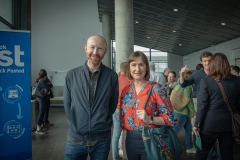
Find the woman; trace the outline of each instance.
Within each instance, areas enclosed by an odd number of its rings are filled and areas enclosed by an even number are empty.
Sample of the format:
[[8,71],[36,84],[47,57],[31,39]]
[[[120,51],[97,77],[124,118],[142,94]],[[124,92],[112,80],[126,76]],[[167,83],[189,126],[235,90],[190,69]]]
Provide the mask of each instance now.
[[[182,92],[184,96],[190,99],[190,100],[186,107],[185,107],[180,111],[174,110],[174,116],[177,120],[178,118],[178,124],[174,126],[173,131],[177,134],[184,128],[185,130],[186,153],[196,153],[196,149],[193,147],[192,138],[192,129],[191,118],[193,118],[195,113],[195,112],[192,95],[192,87],[190,86],[184,87],[186,88],[181,88],[180,84],[177,84],[174,88],[174,90],[178,90],[178,89]],[[185,74],[184,79],[187,79],[192,73],[193,72],[189,71]]]
[[170,98],[171,93],[173,89],[173,88],[179,83],[175,82],[176,78],[176,73],[174,71],[170,71],[168,74],[168,78],[167,76],[168,80],[165,86],[165,87],[167,91],[167,94]]
[[46,109],[47,105],[49,104],[50,98],[49,96],[51,92],[51,89],[52,85],[47,76],[47,74],[46,70],[42,69],[41,69],[38,74],[38,76],[36,80],[35,81],[35,86],[38,86],[47,89],[47,93],[49,93],[43,98],[38,98],[37,96],[36,100],[38,101],[39,105],[39,112],[37,120],[37,128],[35,133],[40,134],[45,134],[46,132],[41,127],[41,126],[43,123],[44,116]]
[[208,77],[203,78],[200,83],[200,88],[197,100],[198,105],[195,126],[193,130],[196,135],[200,134],[201,139],[202,143],[202,150],[197,149],[197,152],[195,156],[195,160],[200,160],[207,159],[208,154],[210,150],[213,146],[217,138],[219,141],[219,143],[222,159],[233,160],[233,154],[234,140],[232,137],[232,124],[231,120],[232,118],[228,108],[225,102],[219,87],[215,79],[220,80],[223,86],[232,109],[235,113],[240,107],[240,77],[233,76],[230,72],[231,70],[227,57],[222,53],[217,53],[213,55],[209,64],[209,72]]
[[[157,127],[161,127],[161,125],[170,125],[172,126],[176,123],[173,118],[172,111],[172,107],[170,102],[166,94],[166,90],[162,89],[160,85],[156,83],[149,82],[150,75],[149,66],[148,60],[144,53],[137,51],[131,54],[128,60],[128,70],[127,75],[130,80],[133,80],[131,84],[125,87],[122,92],[120,100],[120,120],[122,129],[127,131],[126,148],[127,156],[129,160],[146,160],[147,158],[146,152],[144,147],[143,140],[147,140],[147,137],[142,137],[143,122],[146,123],[146,126],[155,128]],[[153,85],[152,91],[144,111],[143,106],[151,85]]]

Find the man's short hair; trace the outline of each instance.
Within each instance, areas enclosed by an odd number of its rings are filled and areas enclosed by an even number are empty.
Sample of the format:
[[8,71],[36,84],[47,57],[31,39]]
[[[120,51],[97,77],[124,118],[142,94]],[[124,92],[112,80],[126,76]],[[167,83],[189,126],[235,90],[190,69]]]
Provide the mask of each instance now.
[[149,64],[150,70],[154,70],[155,72],[155,64],[154,63],[149,61]]
[[86,44],[84,45],[87,45],[87,43],[90,37],[94,37],[95,36],[101,38],[103,41],[104,39],[104,41],[106,45],[106,49],[107,47],[107,41],[106,40],[103,36],[95,34],[90,36],[89,36],[87,40],[86,39]]
[[120,71],[125,74],[127,73],[127,62],[122,62],[120,65]]
[[202,58],[207,57],[212,57],[213,55],[211,52],[205,51],[200,55],[200,61],[202,61]]
[[199,69],[203,68],[203,66],[200,62],[198,65],[197,63],[196,70],[201,70]]

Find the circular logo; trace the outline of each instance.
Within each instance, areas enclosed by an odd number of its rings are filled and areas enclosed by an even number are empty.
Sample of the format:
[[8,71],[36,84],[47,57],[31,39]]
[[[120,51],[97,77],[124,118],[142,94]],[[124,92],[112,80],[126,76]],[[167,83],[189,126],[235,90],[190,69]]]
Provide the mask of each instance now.
[[22,94],[22,92],[18,87],[12,86],[13,87],[8,87],[10,88],[6,89],[4,96],[6,100],[10,102],[14,102],[20,99]]

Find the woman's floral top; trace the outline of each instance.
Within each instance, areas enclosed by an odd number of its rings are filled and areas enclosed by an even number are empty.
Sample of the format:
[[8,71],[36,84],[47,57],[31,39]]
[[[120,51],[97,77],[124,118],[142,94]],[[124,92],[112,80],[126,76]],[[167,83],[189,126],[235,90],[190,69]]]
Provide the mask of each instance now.
[[[178,121],[174,119],[172,112],[173,114],[173,108],[168,97],[165,89],[160,87],[162,86],[161,85],[153,82],[147,82],[141,89],[138,95],[137,95],[135,90],[134,83],[132,83],[124,88],[121,95],[120,100],[120,119],[121,127],[122,129],[138,131],[142,131],[143,125],[142,120],[138,119],[136,115],[136,110],[139,109],[143,109],[145,101],[149,93],[149,91],[151,87],[152,84],[153,86],[152,91],[149,98],[145,109],[147,114],[154,117],[161,116],[164,120],[166,125],[174,126],[177,122]],[[156,128],[160,127],[160,125],[150,124],[146,123],[146,126],[154,128]]]

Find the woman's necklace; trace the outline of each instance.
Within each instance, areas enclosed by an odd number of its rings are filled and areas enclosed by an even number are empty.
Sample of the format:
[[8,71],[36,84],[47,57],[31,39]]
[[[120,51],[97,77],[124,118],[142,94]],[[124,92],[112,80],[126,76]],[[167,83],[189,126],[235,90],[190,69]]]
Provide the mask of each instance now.
[[142,84],[140,88],[139,86],[139,89],[135,89],[136,91],[137,96],[138,95],[142,88],[145,84],[144,82],[143,86]]

